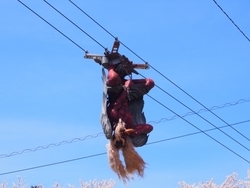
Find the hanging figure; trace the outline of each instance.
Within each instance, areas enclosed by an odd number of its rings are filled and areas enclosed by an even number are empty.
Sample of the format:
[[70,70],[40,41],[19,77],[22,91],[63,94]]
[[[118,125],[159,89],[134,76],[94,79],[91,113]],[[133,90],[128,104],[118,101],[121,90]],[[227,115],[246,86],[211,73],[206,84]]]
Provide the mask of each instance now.
[[[104,69],[102,69],[102,78],[104,87],[101,120],[102,125],[106,138],[110,140],[107,146],[109,162],[112,169],[118,176],[121,179],[125,182],[129,180],[135,172],[142,177],[144,176],[145,163],[141,156],[135,151],[134,147],[139,147],[145,145],[148,139],[148,135],[153,129],[152,125],[147,124],[144,114],[142,111],[144,105],[143,96],[151,90],[154,86],[154,81],[150,79],[132,79],[132,73],[138,74],[135,68],[148,69],[148,64],[133,64],[126,56],[118,54],[119,44],[120,44],[117,39],[114,43],[111,53],[106,51],[104,56],[90,54],[86,53],[85,58],[91,58],[108,70],[107,77]],[[125,167],[120,159],[119,153],[120,149],[124,157]],[[129,80],[124,78],[129,75]]]

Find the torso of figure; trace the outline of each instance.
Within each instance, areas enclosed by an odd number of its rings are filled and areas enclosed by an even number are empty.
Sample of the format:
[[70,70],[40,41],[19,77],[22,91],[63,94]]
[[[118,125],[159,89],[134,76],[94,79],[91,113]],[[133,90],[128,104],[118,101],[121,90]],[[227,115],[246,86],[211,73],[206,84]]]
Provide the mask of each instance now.
[[109,97],[109,103],[107,109],[108,114],[111,124],[115,125],[119,120],[120,117],[125,123],[126,128],[131,128],[132,126],[132,116],[129,110],[128,105],[127,91],[126,90],[123,86],[125,79],[121,78],[114,70],[112,66],[109,70],[108,75],[107,86],[109,87],[108,91]]
[[131,128],[132,126],[132,116],[129,110],[128,105],[127,93],[125,90],[120,93],[117,99],[113,101],[112,100],[107,108],[107,110],[109,117],[109,118],[112,124],[116,124],[119,120],[121,118],[125,123],[125,127],[127,128]]

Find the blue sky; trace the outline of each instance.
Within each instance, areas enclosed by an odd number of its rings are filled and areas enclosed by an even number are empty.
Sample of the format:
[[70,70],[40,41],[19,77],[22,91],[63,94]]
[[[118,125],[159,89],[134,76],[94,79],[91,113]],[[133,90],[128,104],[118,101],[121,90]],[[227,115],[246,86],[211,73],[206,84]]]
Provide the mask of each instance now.
[[[101,67],[93,61],[84,59],[84,52],[17,1],[1,1],[0,11],[1,35],[0,46],[0,130],[1,134],[0,159],[0,174],[16,171],[23,169],[99,154],[98,156],[52,166],[2,175],[0,181],[14,182],[21,176],[27,185],[41,184],[49,188],[57,181],[64,186],[71,184],[79,187],[79,180],[87,181],[95,179],[114,179],[117,187],[125,187],[111,170],[105,153],[107,141],[103,135],[94,136],[102,132],[99,118],[101,110],[102,90]],[[160,1],[162,0],[136,2],[129,0],[125,2],[109,1],[86,1],[75,0],[74,2],[133,51],[168,78],[207,107],[222,106],[227,103],[234,104],[242,98],[244,102],[234,105],[230,105],[212,111],[228,123],[232,124],[248,120],[250,107],[249,80],[250,43],[212,1]],[[165,122],[163,118],[170,118],[176,115],[146,95],[144,111],[148,122],[153,121],[154,131],[150,134],[149,143],[155,143],[137,149],[147,163],[144,179],[136,177],[127,187],[151,187],[156,184],[160,187],[177,187],[180,180],[192,183],[213,179],[219,184],[228,175],[236,171],[241,179],[245,178],[250,165],[246,162],[205,135],[201,134],[156,143],[154,142],[198,131],[180,117]],[[82,47],[92,53],[103,54],[103,48],[52,9],[43,1],[22,0],[23,2]],[[66,15],[101,44],[111,50],[114,39],[77,9],[68,1],[50,1],[50,3]],[[250,16],[248,0],[236,1],[217,0],[221,6],[248,37],[250,34],[249,18]],[[139,71],[144,76],[152,78],[157,85],[194,111],[199,111],[202,107],[151,68],[152,69]],[[184,115],[191,111],[156,87],[151,90],[150,95],[177,114]],[[217,130],[207,133],[249,161],[250,152]],[[90,134],[95,137],[46,149],[5,157],[3,155],[69,140],[76,138],[83,138]],[[213,128],[213,126],[196,115],[184,116],[184,118],[202,130]],[[222,130],[249,149],[250,142],[228,127]],[[199,114],[215,126],[227,125],[207,111]],[[121,45],[119,52],[135,62],[142,63],[142,60]],[[250,138],[249,122],[233,126],[239,131]],[[134,79],[142,77],[133,75]]]

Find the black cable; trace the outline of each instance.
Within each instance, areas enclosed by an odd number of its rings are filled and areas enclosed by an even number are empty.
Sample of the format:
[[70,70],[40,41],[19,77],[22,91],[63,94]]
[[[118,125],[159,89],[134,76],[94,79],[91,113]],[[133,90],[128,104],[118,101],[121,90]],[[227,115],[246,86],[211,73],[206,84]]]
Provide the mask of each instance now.
[[45,0],[43,1],[50,6],[52,8],[66,19],[81,31],[94,41],[98,44],[103,48],[106,50],[106,48],[95,39],[90,35],[86,32],[80,27],[71,20],[57,9],[55,7]]
[[0,158],[4,158],[11,157],[16,155],[20,155],[28,152],[35,152],[40,150],[44,150],[52,147],[56,147],[60,146],[64,144],[70,144],[74,142],[80,141],[84,141],[89,138],[96,138],[100,136],[101,136],[105,135],[101,132],[101,133],[91,135],[87,135],[84,137],[78,138],[74,138],[70,140],[64,140],[58,143],[53,143],[43,146],[38,146],[34,148],[30,148],[24,149],[20,151],[15,151],[8,154],[2,154],[1,153]]
[[106,152],[102,152],[104,153],[93,154],[95,155],[90,155],[82,157],[72,159],[58,162],[48,164],[37,166],[32,167],[18,170],[8,172],[2,173],[1,172],[0,176],[14,173],[26,171],[40,168],[51,166],[61,164],[75,161],[85,159],[94,157],[106,154]]
[[250,40],[246,35],[238,26],[229,16],[222,8],[215,0],[212,1],[217,5],[217,6],[226,16],[232,23],[240,32],[248,41],[249,43],[250,41]]
[[[236,105],[243,103],[250,102],[250,99],[239,99],[238,101],[234,102],[230,102],[230,103],[228,102],[219,106],[219,105],[211,107],[209,110],[215,110],[224,108]],[[179,117],[175,115],[167,118],[162,118],[159,120],[149,121],[148,124],[152,123],[156,123],[155,124],[167,121],[170,121],[176,118],[177,118]],[[183,115],[180,116],[184,117],[189,116],[191,115],[193,115],[196,113],[190,112],[188,112]],[[198,113],[207,112],[207,110],[205,109],[201,109],[195,112]]]
[[[229,126],[229,124],[224,120],[216,114],[207,108],[207,107],[192,96],[180,87],[171,80],[164,75],[150,64],[143,59],[137,54],[127,46],[123,43],[120,41],[121,44],[137,57],[142,60],[142,61],[146,63],[155,71],[162,76],[172,84],[179,89],[188,96],[196,102],[202,106],[211,113],[223,122]],[[69,0],[73,5],[88,17],[93,21],[105,31],[111,36],[114,38],[117,38],[112,34],[100,24],[97,21],[84,11],[71,0]],[[250,141],[250,139],[236,129],[232,127],[231,128],[243,137],[249,141]],[[247,150],[249,150],[248,148]]]
[[33,10],[25,4],[20,0],[17,1],[20,3],[33,13],[49,25],[57,31],[62,35],[69,40],[79,48],[85,52],[86,52],[83,48],[67,36],[54,26],[46,20]]
[[[169,138],[156,141],[151,142],[145,145],[149,145],[162,142],[168,141],[172,140],[186,137],[191,136],[202,133],[201,131],[197,131],[197,132],[190,133],[182,135],[181,135],[174,137]],[[243,121],[232,124],[230,125],[232,126],[244,123],[250,122],[250,120],[247,120]],[[203,131],[206,132],[212,131],[217,129],[215,128],[210,128],[212,129],[207,129]],[[230,126],[227,125],[223,125],[225,126],[221,126],[218,128],[225,128]]]
[[[7,175],[7,174],[11,174],[19,172],[27,171],[50,166],[61,164],[85,159],[95,157],[106,154],[106,152],[101,152],[103,153],[99,153],[82,157],[72,159],[68,160],[61,161],[59,162],[51,163],[43,165],[35,166],[33,167],[16,170],[2,173],[0,173],[0,176]],[[214,127],[213,129],[209,129],[201,131],[191,133],[178,136],[170,138],[160,140],[148,143],[145,145],[151,145],[159,143],[168,141],[177,139],[194,135],[204,132],[206,132],[216,130]],[[232,124],[231,125],[231,126],[239,124],[241,124],[245,123],[250,122],[250,120],[247,120],[239,122]],[[224,125],[226,126],[222,126],[219,128],[224,128],[229,126]]]
[[[159,101],[147,94],[147,96],[148,96],[155,101],[161,105],[165,108],[169,110],[169,111],[173,113],[186,122],[206,135],[219,144],[230,151],[236,155],[250,164],[250,161],[249,161],[243,157],[239,154],[234,151],[219,141],[208,134],[200,129],[200,128],[196,126],[181,116],[179,115],[175,112],[163,104]],[[218,128],[217,126],[216,130]]]
[[113,35],[101,25],[96,21],[89,15],[83,10],[73,2],[74,1],[68,0],[76,7],[83,13],[88,17],[100,27],[104,30],[114,38],[117,38]]
[[[211,125],[217,129],[225,135],[234,141],[247,150],[250,151],[250,149],[242,144],[238,141],[222,130],[216,126],[208,120],[199,114],[197,113],[192,109],[179,100],[169,93],[157,85],[156,84],[154,85],[166,94],[178,102],[182,105],[189,109],[190,110],[195,114]],[[156,100],[152,97],[147,94],[149,97],[153,99],[161,105],[165,107],[165,105],[164,105],[157,100]],[[140,75],[145,78],[147,78],[141,74]],[[208,111],[212,112],[208,109],[207,107]],[[232,127],[228,124],[228,127],[229,125],[232,129]],[[177,116],[181,117],[180,115]],[[170,110],[169,107],[168,110]]]
[[206,106],[196,99],[191,95],[176,84],[171,80],[164,75],[156,69],[151,65],[150,66],[150,67],[163,77],[176,87],[192,99],[199,104],[208,111],[216,117],[227,125],[236,132],[249,141],[250,141],[250,139],[248,138],[243,134],[233,127],[230,126],[229,123],[224,120],[216,114],[206,107]]

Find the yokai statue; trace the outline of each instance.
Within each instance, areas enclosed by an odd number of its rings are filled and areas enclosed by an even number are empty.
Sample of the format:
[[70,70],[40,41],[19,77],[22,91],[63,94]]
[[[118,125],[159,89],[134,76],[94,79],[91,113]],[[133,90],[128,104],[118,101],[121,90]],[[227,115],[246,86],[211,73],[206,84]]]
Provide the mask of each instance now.
[[[141,178],[144,174],[145,162],[135,150],[134,147],[139,147],[145,145],[148,139],[148,135],[153,129],[152,125],[147,124],[144,114],[142,111],[144,105],[143,96],[151,90],[154,86],[154,81],[151,79],[132,79],[132,73],[138,74],[135,68],[143,69],[147,69],[149,68],[147,64],[134,64],[125,56],[118,53],[120,42],[116,39],[111,52],[105,51],[104,56],[86,53],[85,58],[93,59],[98,63],[103,66],[102,73],[102,78],[104,87],[103,96],[103,100],[101,118],[101,122],[106,138],[110,140],[110,141],[107,145],[109,161],[111,167],[124,182],[130,179],[132,174],[137,173]],[[119,150],[121,150],[124,158],[125,166],[122,163],[119,156]],[[104,68],[108,70],[107,77]],[[130,78],[125,79],[126,75]]]

